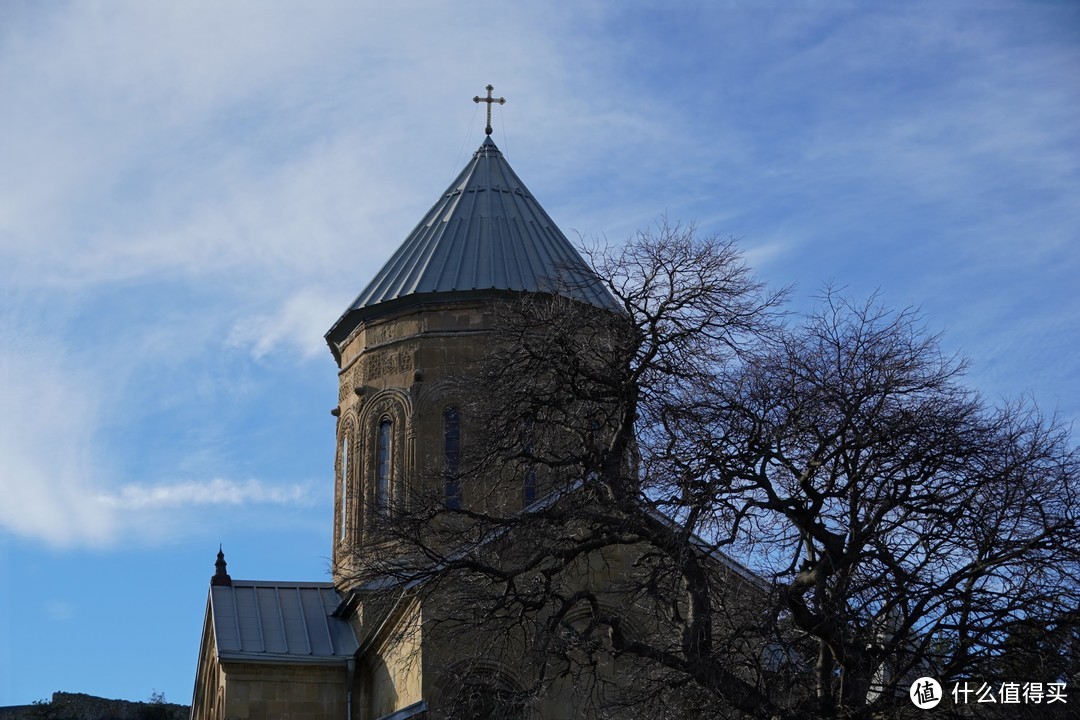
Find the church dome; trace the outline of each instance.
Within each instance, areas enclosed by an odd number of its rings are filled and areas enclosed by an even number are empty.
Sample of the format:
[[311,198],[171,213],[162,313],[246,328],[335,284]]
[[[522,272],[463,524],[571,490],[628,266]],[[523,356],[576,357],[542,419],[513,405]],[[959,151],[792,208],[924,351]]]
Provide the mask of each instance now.
[[342,341],[362,321],[414,302],[467,298],[507,292],[559,293],[605,309],[618,310],[618,306],[595,274],[517,176],[491,138],[487,137],[463,170],[326,335],[329,342]]

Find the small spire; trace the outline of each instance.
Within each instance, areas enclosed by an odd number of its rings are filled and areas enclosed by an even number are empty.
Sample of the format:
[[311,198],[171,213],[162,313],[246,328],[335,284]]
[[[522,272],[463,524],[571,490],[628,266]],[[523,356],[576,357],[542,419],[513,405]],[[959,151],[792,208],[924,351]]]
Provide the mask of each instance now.
[[211,580],[211,586],[231,586],[231,578],[226,571],[227,564],[225,560],[221,544],[219,542],[219,550],[215,564],[216,571]]
[[505,104],[506,100],[502,97],[498,98],[493,98],[492,94],[493,90],[493,85],[489,84],[486,87],[488,97],[484,98],[477,96],[473,97],[474,103],[487,102],[487,117],[485,133],[488,137],[492,134],[491,119],[492,103]]

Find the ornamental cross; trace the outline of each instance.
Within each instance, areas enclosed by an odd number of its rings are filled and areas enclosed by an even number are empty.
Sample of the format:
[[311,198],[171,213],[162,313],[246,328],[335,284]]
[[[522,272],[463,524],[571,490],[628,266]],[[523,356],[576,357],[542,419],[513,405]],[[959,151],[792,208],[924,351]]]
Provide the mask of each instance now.
[[487,119],[485,132],[489,137],[492,133],[491,120],[491,111],[493,102],[501,105],[506,103],[505,98],[492,98],[493,85],[490,84],[486,86],[487,94],[486,98],[475,96],[473,99],[475,103],[483,102],[487,103]]

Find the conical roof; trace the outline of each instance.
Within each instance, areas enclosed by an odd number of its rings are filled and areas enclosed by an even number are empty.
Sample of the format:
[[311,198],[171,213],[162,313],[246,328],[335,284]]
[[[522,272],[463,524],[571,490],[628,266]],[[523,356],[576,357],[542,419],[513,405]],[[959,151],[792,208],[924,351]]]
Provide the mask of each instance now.
[[464,169],[327,334],[328,340],[343,340],[361,320],[392,309],[403,302],[468,297],[487,292],[557,292],[603,308],[618,310],[618,306],[593,272],[518,177],[490,137],[486,138]]

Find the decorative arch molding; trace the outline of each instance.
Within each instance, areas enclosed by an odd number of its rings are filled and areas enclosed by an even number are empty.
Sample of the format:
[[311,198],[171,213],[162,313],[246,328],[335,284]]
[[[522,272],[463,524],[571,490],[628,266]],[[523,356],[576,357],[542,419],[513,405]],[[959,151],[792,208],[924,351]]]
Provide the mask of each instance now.
[[384,415],[396,420],[400,418],[401,422],[411,421],[413,410],[413,403],[407,391],[396,388],[389,388],[372,395],[364,404],[359,414],[359,419],[362,426],[367,427],[377,422]]
[[363,529],[361,541],[366,542],[372,541],[371,532],[381,505],[377,496],[380,427],[389,421],[388,473],[387,494],[384,506],[389,513],[408,508],[408,483],[413,474],[414,455],[413,444],[412,402],[407,392],[396,388],[392,388],[378,392],[365,402],[359,414],[357,451],[360,460],[355,477],[356,497],[361,502],[355,513]]
[[355,407],[349,407],[340,414],[338,421],[339,437],[341,429],[347,425],[349,425],[355,428],[359,421],[358,413]]
[[426,382],[422,384],[417,396],[416,409],[418,416],[441,413],[443,408],[450,404],[462,405],[462,399],[460,391],[451,381],[442,380],[433,382]]
[[[608,641],[609,623],[597,622],[598,618],[591,603],[583,601],[571,608],[561,620],[560,634],[565,633],[565,639],[573,643],[572,634],[587,632],[591,626],[592,637],[578,636],[577,641],[584,643],[562,657],[568,671],[562,680],[556,680],[552,689],[556,694],[569,693],[575,697],[574,704],[596,700],[604,702],[625,697],[624,693],[643,668],[632,654],[623,654],[615,651]],[[644,610],[600,596],[596,601],[600,615],[618,616],[618,626],[624,638],[630,642],[642,640],[648,643],[662,638],[643,633],[643,622],[648,622],[647,615],[638,614]],[[566,678],[573,678],[572,682],[566,683]]]
[[[626,637],[637,639],[644,637],[638,618],[632,617],[632,613],[628,612],[629,608],[622,606],[617,606],[606,598],[599,598],[597,604],[601,613],[607,613],[618,616],[621,630]],[[580,630],[592,623],[595,618],[593,609],[590,603],[581,601],[567,612],[560,622]]]
[[[536,714],[525,701],[525,684],[517,671],[507,664],[491,659],[474,658],[460,661],[441,672],[433,684],[432,705],[436,711],[435,717],[441,720],[472,720],[483,717],[497,717],[509,720],[532,720]],[[501,707],[488,707],[494,704]]]

